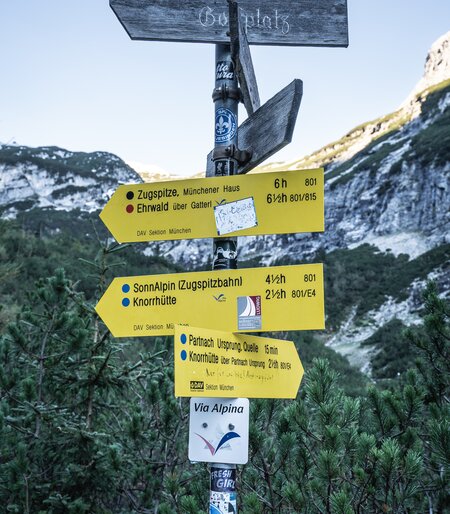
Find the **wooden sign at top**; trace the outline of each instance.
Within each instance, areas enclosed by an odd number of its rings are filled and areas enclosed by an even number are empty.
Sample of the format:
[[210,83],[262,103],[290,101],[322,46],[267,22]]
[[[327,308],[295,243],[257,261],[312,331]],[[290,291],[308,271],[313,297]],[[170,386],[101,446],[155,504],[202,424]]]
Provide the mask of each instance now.
[[[240,0],[239,5],[240,19],[250,44],[274,45],[347,47],[348,43],[348,31],[347,0]],[[229,9],[227,0],[110,0],[110,5],[131,38],[137,40],[150,40],[217,43],[229,42]]]

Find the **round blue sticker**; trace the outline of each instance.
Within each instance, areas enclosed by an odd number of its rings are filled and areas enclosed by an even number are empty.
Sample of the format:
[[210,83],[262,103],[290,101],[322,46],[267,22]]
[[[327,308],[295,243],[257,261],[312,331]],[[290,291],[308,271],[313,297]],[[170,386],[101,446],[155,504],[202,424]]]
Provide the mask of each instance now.
[[216,110],[215,123],[215,142],[220,144],[231,141],[236,134],[237,126],[236,117],[231,110],[224,108],[220,108]]

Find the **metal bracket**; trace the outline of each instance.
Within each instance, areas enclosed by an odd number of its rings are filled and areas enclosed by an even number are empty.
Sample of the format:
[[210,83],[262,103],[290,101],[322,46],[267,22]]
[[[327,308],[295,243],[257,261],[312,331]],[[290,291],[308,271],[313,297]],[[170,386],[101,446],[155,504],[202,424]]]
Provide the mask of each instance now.
[[243,165],[250,161],[252,156],[253,152],[251,148],[240,150],[234,145],[227,146],[217,147],[212,151],[212,159],[213,161],[221,159],[233,159],[237,161],[241,165]]
[[225,84],[222,84],[220,88],[215,88],[212,95],[213,101],[221,100],[224,101],[229,98],[242,102],[243,100],[243,96],[241,90],[238,88],[232,88]]

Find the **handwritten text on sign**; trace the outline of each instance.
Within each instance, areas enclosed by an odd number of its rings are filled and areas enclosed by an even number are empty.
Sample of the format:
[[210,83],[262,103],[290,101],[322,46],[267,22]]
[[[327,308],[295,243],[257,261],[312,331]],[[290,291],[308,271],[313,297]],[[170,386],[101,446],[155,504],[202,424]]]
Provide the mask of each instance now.
[[295,398],[303,375],[303,369],[294,344],[290,341],[259,337],[246,334],[238,334],[176,325],[174,342],[175,382],[175,396],[269,398]]

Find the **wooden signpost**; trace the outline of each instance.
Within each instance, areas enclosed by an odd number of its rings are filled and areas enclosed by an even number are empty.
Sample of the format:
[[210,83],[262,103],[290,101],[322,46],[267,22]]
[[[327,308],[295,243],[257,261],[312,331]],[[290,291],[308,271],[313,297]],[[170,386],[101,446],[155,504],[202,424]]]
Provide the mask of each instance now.
[[238,4],[234,2],[230,4],[230,20],[229,18],[231,46],[231,55],[233,60],[236,64],[238,79],[242,93],[244,105],[249,115],[253,114],[260,106],[260,98],[255,74],[252,61],[246,32],[243,21],[240,19]]
[[[239,14],[250,44],[271,45],[346,47],[348,43],[347,0],[241,0],[239,4]],[[154,40],[180,42],[229,43],[230,39],[227,33],[229,26],[229,12],[227,0],[110,0],[110,5],[131,38],[135,40]]]
[[[191,398],[189,456],[194,460],[215,463],[210,469],[210,514],[237,513],[236,494],[236,463],[246,463],[248,456],[248,435],[248,399],[230,399],[235,393],[255,397],[294,397],[303,369],[292,343],[267,339],[260,345],[255,336],[215,333],[217,328],[231,332],[316,329],[324,327],[322,264],[237,270],[237,242],[232,230],[254,230],[258,223],[253,197],[233,198],[234,204],[227,204],[214,212],[218,234],[232,234],[228,237],[213,239],[213,271],[144,277],[126,277],[114,280],[97,306],[97,311],[116,337],[173,333],[177,323],[175,357],[177,394],[198,396],[201,387],[217,391],[215,398]],[[239,4],[234,0],[110,0],[110,6],[132,39],[166,41],[216,43],[214,150],[207,156],[206,177],[245,174],[291,141],[302,96],[302,81],[297,79],[261,106],[248,44],[292,46],[347,47],[348,40],[347,0],[240,0]],[[113,213],[111,206],[104,216],[115,224],[123,222],[123,208],[129,216],[134,212],[134,192],[130,188],[123,198],[116,197],[122,213]],[[133,227],[116,237],[131,241],[148,230],[136,216]],[[144,203],[156,217],[170,208],[168,200]],[[242,99],[250,117],[238,127],[238,103]],[[198,341],[208,341],[208,349],[197,351]],[[276,203],[284,203],[284,192],[275,193]],[[217,434],[208,429],[208,423],[220,428]],[[233,451],[227,455],[223,450],[225,441]],[[252,368],[270,366],[269,370],[253,372]],[[264,392],[258,391],[258,383],[267,383]],[[272,213],[276,221],[288,213]],[[153,194],[158,188],[153,185],[145,188]],[[236,411],[234,418],[224,414],[231,410]],[[220,363],[231,365],[221,370]],[[271,224],[264,222],[264,232]],[[245,356],[240,356],[245,344]]]

